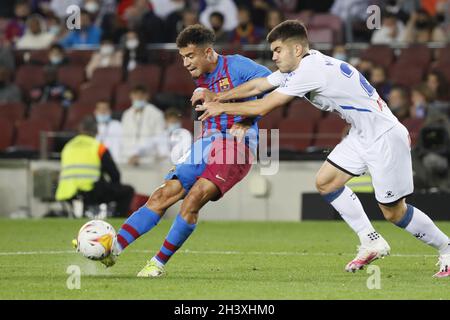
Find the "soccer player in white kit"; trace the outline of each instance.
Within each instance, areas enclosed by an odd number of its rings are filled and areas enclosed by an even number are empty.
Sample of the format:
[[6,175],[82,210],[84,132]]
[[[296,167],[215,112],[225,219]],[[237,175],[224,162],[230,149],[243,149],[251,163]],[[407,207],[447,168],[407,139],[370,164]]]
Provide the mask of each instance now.
[[[345,185],[353,176],[357,176],[369,171],[371,175],[376,199],[385,218],[439,251],[439,270],[435,277],[450,277],[450,239],[433,222],[425,213],[405,202],[405,197],[413,193],[413,179],[409,135],[407,130],[398,120],[368,81],[353,66],[309,48],[306,28],[300,21],[288,20],[278,25],[268,34],[267,39],[273,52],[273,59],[279,70],[266,77],[252,80],[229,91],[217,94],[207,91],[195,92],[192,101],[203,99],[205,103],[196,107],[196,111],[204,111],[199,120],[225,113],[231,115],[253,116],[264,115],[276,108],[287,104],[296,97],[307,97],[313,105],[322,110],[336,112],[352,127],[349,134],[336,146],[322,166],[316,176],[316,186],[321,195],[338,211],[346,222],[358,235],[361,243],[355,258],[346,265],[345,270],[352,272],[361,269],[373,261],[389,254],[390,248],[387,242],[376,231],[369,220],[357,196]],[[222,102],[254,96],[274,90],[261,99],[239,103],[220,103]]]

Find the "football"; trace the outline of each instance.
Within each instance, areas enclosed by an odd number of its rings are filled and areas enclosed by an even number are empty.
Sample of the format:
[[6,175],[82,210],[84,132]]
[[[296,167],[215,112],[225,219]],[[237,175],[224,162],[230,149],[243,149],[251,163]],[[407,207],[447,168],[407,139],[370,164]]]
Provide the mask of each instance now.
[[82,226],[79,231],[77,238],[77,251],[81,253],[85,257],[92,260],[100,260],[108,257],[111,252],[114,237],[116,236],[116,232],[114,228],[108,223],[104,221],[100,220],[91,220]]

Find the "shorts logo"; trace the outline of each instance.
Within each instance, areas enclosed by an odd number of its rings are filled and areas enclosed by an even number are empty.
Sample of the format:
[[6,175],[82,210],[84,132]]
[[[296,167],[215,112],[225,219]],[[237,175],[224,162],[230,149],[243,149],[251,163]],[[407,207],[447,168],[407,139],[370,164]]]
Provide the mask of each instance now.
[[394,193],[391,191],[387,191],[385,197],[386,198],[390,198],[394,197]]

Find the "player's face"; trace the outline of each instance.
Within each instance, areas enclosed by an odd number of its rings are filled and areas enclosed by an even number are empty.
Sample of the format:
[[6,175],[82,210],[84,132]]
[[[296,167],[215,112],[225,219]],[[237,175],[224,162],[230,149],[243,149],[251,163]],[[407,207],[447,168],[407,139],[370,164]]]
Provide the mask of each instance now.
[[277,41],[272,42],[270,46],[273,53],[272,59],[275,63],[278,69],[283,73],[290,72],[296,69],[300,61],[302,52],[302,46],[295,42],[287,40],[288,41],[275,40]]
[[199,78],[202,74],[210,71],[213,50],[209,47],[200,47],[190,44],[186,47],[178,49],[183,60],[183,64],[185,68],[189,71],[191,75],[194,79]]

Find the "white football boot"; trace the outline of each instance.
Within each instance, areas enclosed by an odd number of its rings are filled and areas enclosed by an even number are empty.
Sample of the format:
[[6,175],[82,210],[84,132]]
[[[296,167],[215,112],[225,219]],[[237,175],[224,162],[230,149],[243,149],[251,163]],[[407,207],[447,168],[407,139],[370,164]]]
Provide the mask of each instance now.
[[449,277],[450,275],[450,254],[443,254],[439,256],[438,264],[435,264],[440,266],[440,270],[432,277],[440,278]]
[[358,246],[357,249],[358,251],[356,257],[345,266],[345,271],[350,272],[354,272],[358,270],[362,270],[365,266],[378,259],[390,255],[390,246],[382,236],[378,234],[379,237],[375,240],[367,242]]

